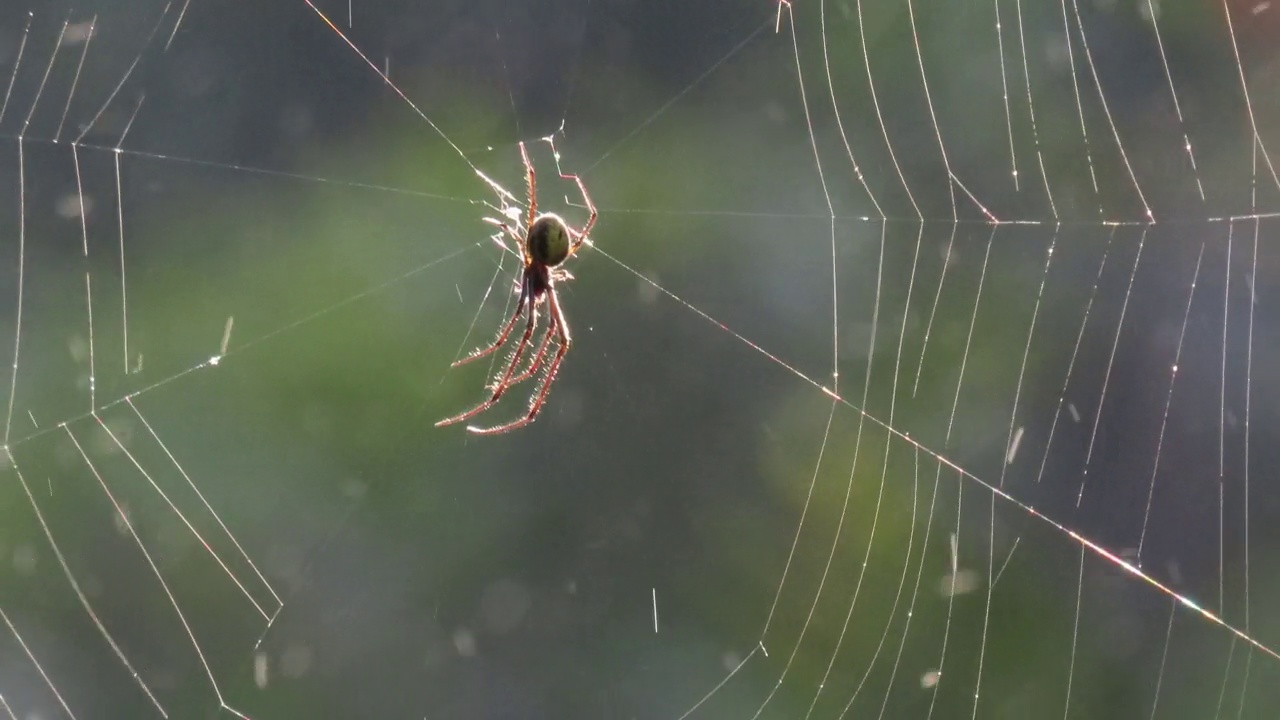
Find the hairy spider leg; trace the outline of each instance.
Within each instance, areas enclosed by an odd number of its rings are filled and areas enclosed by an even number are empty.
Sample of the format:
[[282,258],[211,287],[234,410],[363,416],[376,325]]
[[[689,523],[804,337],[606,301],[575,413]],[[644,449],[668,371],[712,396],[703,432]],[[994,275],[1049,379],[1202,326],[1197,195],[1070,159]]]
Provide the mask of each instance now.
[[549,136],[544,139],[551,147],[556,164],[557,171],[562,179],[575,181],[589,213],[589,217],[581,230],[573,230],[574,235],[573,242],[570,248],[570,255],[577,251],[587,238],[598,216],[598,212],[591,199],[580,176],[576,174],[566,174],[561,170],[559,160],[559,153],[554,144],[554,136]]
[[500,348],[508,339],[517,321],[522,314],[526,305],[532,303],[529,299],[529,291],[527,282],[522,282],[520,294],[515,310],[490,345],[476,350],[464,357],[452,363],[450,367],[457,367],[488,356]]
[[532,422],[545,404],[545,400],[565,355],[571,346],[571,336],[559,304],[557,294],[553,288],[547,292],[552,327],[556,328],[559,345],[557,351],[537,389],[526,415],[509,423],[487,428],[468,426],[467,431],[479,435],[488,435],[504,433],[524,426]]
[[[502,376],[493,387],[493,395],[489,401],[490,404],[495,403],[512,384],[511,379],[515,371],[519,366],[524,351],[529,347],[532,337],[537,326],[539,317],[537,300],[533,299],[527,302],[528,314],[528,321],[520,340],[515,347],[503,372]],[[472,413],[481,411],[487,406],[482,406]]]
[[528,212],[527,216],[526,227],[531,228],[536,217],[536,175],[534,167],[529,157],[525,143],[521,141],[519,146],[526,173],[526,178],[528,205]]
[[509,381],[508,387],[524,382],[535,375],[542,364],[553,338],[557,337],[557,324],[553,316],[545,332],[537,350],[524,370]]
[[496,403],[510,386],[510,379],[519,363],[524,351],[529,344],[537,322],[538,314],[537,303],[531,301],[527,303],[528,311],[528,320],[524,331],[512,354],[501,377],[493,387],[492,395],[486,400],[473,408],[458,415],[437,422],[434,426],[439,427],[456,423],[470,418],[485,411]]
[[[555,316],[551,315],[551,320],[541,342],[539,349],[521,374],[512,379],[508,386],[515,385],[528,379],[534,375],[540,365],[553,338],[558,338],[558,333],[554,332],[558,326]],[[554,291],[556,282],[572,280],[574,276],[566,270],[558,267],[551,270],[550,279],[552,285],[548,292]]]
[[483,221],[501,229],[510,237],[518,243],[522,241],[525,233],[524,230],[518,223],[514,226],[496,218],[490,217],[484,217]]
[[515,251],[508,247],[502,239],[501,232],[490,237],[505,252],[510,252],[516,255],[526,267],[529,265],[530,260],[527,254],[527,249],[523,247],[523,238],[520,232],[506,223],[495,218],[485,217],[483,220],[499,228],[507,233],[513,240],[517,248]]

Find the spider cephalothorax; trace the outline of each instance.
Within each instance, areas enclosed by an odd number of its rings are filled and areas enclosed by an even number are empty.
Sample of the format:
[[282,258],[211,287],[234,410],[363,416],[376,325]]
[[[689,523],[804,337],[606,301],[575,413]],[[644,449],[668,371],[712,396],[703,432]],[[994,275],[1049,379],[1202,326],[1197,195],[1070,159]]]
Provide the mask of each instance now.
[[[525,415],[505,424],[484,428],[468,426],[469,431],[478,434],[494,434],[510,431],[532,422],[541,409],[565,355],[571,346],[571,336],[556,293],[555,282],[572,279],[571,275],[559,266],[574,254],[586,240],[598,214],[580,177],[560,172],[560,178],[576,182],[590,215],[581,230],[572,228],[555,213],[537,214],[535,171],[524,143],[519,145],[526,172],[528,207],[524,224],[490,220],[515,242],[517,254],[522,260],[522,268],[517,282],[518,298],[515,310],[500,330],[492,343],[454,362],[455,367],[493,354],[506,343],[520,317],[527,314],[525,327],[508,360],[490,387],[490,396],[474,408],[436,423],[439,427],[464,421],[492,407],[510,387],[541,373],[541,378]],[[550,318],[536,349],[522,370],[521,364],[538,324],[540,308],[546,302]],[[553,359],[543,367],[552,342],[557,345]]]

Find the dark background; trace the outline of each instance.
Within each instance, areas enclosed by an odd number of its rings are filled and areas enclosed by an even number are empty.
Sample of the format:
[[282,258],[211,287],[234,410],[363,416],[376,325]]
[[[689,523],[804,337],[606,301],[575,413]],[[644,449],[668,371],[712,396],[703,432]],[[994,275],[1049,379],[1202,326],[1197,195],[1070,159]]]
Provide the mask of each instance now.
[[[677,718],[715,688],[695,717],[749,717],[967,717],[989,717],[1059,717],[1090,717],[1275,717],[1279,661],[1071,538],[1074,530],[1269,648],[1279,645],[1276,317],[1278,185],[1262,151],[1280,152],[1280,28],[1275,9],[1229,2],[1234,37],[1219,3],[1156,4],[1163,57],[1145,3],[915,3],[881,3],[795,2],[777,35],[770,1],[364,3],[326,2],[321,8],[441,131],[418,115],[303,0],[7,7],[0,16],[0,81],[16,67],[0,127],[1,339],[21,330],[0,534],[0,695],[16,717],[59,717],[64,703],[79,717],[213,716],[222,702],[253,717]],[[481,399],[484,368],[447,369],[502,322],[513,265],[487,238],[495,197],[469,164],[523,197],[518,140],[531,143],[543,208],[583,222],[574,188],[556,179],[546,135],[556,136],[564,170],[581,173],[602,215],[561,296],[576,341],[540,419],[519,433],[484,439],[432,423]],[[97,18],[89,50],[59,32]],[[523,411],[518,393],[484,416],[496,424]],[[1024,429],[1014,461],[1005,462],[1013,428]],[[228,317],[235,320],[225,358],[217,356]],[[965,189],[1004,222],[991,225]]]

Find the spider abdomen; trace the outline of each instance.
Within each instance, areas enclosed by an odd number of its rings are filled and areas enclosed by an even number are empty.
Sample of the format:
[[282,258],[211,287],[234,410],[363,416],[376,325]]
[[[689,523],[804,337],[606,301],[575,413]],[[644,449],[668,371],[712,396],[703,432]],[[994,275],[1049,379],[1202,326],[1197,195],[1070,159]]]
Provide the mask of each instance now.
[[569,256],[571,247],[571,238],[565,222],[556,214],[548,213],[540,216],[534,221],[528,232],[526,241],[528,253],[535,263],[551,267],[561,264]]

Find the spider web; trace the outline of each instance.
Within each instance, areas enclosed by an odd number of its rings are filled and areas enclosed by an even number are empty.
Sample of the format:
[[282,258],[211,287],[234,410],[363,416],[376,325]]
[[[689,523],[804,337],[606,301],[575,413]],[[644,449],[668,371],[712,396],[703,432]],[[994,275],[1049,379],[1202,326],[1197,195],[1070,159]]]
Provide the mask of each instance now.
[[[0,538],[0,714],[12,717],[441,717],[1275,717],[1278,634],[1275,355],[1268,290],[1275,284],[1280,17],[1268,3],[995,3],[723,2],[638,7],[582,2],[416,8],[299,0],[244,7],[137,0],[101,6],[8,8],[0,18],[3,312],[12,360],[3,440],[10,459]],[[480,399],[483,370],[446,370],[507,317],[516,265],[480,219],[521,209],[520,139],[534,151],[540,207],[580,224],[586,213],[554,167],[582,174],[601,217],[561,294],[576,341],[538,423],[507,437],[476,439],[430,425]],[[526,407],[515,392],[483,417],[504,420]],[[536,140],[554,133],[562,158]]]

